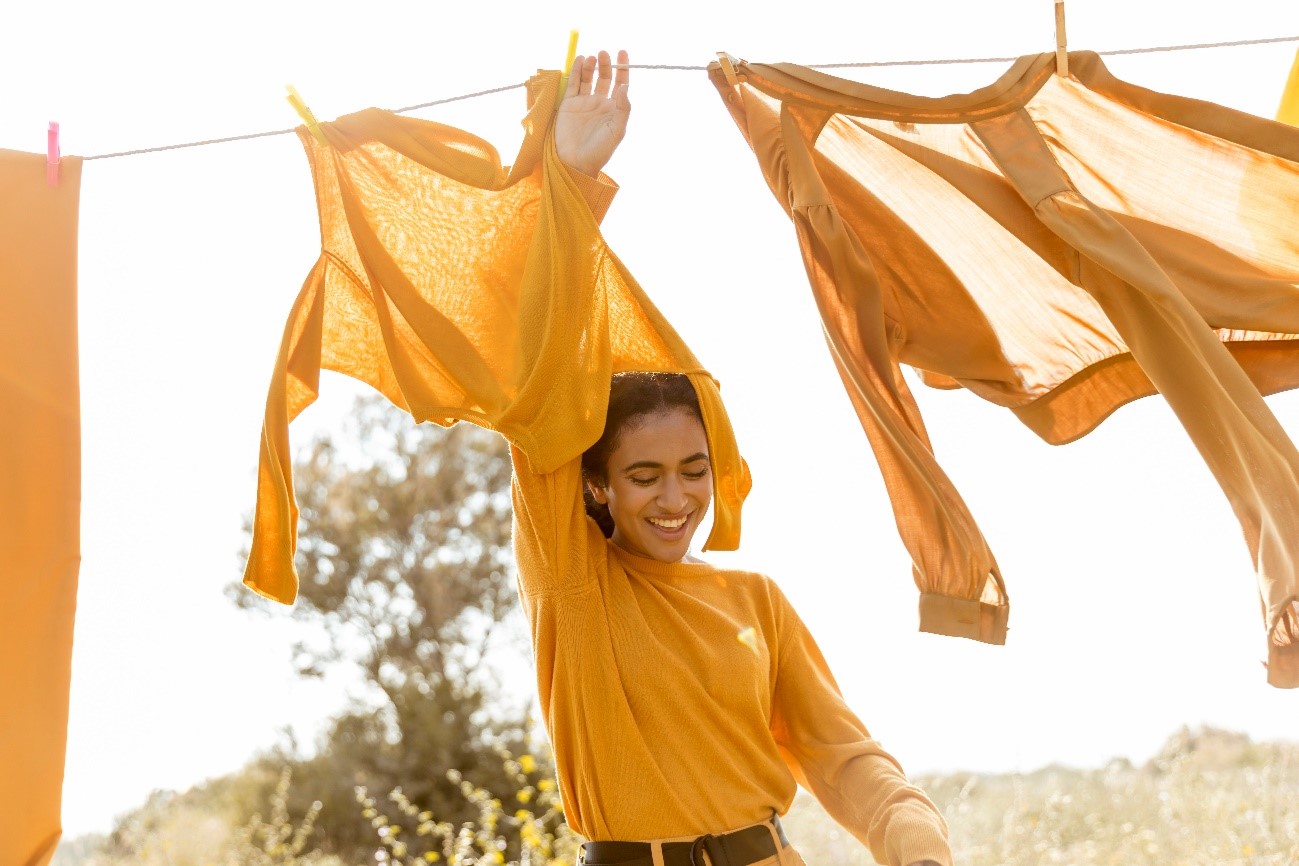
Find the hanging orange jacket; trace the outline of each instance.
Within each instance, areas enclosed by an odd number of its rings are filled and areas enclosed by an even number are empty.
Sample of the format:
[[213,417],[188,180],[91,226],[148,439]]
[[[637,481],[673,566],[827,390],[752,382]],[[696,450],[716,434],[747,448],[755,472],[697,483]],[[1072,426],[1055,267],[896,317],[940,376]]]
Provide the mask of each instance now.
[[908,363],[935,387],[962,387],[1011,410],[1046,441],[1060,444],[1082,436],[1127,401],[1161,391],[1204,457],[1236,512],[1256,567],[1268,640],[1268,681],[1276,686],[1299,687],[1299,454],[1259,395],[1299,385],[1299,130],[1223,107],[1145,90],[1113,78],[1093,52],[1069,56],[1070,78],[1056,76],[1054,54],[1022,58],[994,84],[967,94],[933,98],[897,93],[787,64],[737,64],[734,84],[716,62],[709,73],[776,197],[793,222],[835,362],[882,469],[902,537],[914,562],[922,630],[1004,643],[1009,603],[995,559],[966,506],[936,461],[918,410],[898,367]]

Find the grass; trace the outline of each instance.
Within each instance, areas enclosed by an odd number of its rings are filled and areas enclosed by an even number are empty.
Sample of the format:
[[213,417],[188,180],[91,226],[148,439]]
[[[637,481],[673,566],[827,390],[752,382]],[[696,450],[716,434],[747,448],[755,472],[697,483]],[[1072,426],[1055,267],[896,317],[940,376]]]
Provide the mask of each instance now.
[[[1119,759],[1100,769],[1045,768],[1032,773],[1003,775],[959,773],[916,779],[944,814],[949,825],[956,864],[966,866],[1292,866],[1299,863],[1299,744],[1253,743],[1243,735],[1209,729],[1176,733],[1155,758],[1140,767]],[[503,757],[521,787],[508,804],[464,780],[461,791],[479,807],[479,821],[459,828],[444,824],[396,791],[385,796],[399,807],[397,821],[380,815],[377,800],[358,788],[358,816],[376,829],[373,863],[415,866],[430,863],[571,866],[576,840],[558,820],[558,801],[551,781],[532,779],[531,757]],[[117,831],[101,844],[88,837],[62,845],[53,866],[198,866],[354,866],[306,849],[314,814],[292,818],[284,809],[287,776],[268,805],[270,820],[255,819],[243,827],[217,826],[219,816],[195,813],[182,796],[157,799],[122,821]],[[869,866],[875,862],[862,844],[831,820],[812,798],[802,793],[784,821],[788,835],[810,866]],[[507,860],[504,828],[522,837],[517,856]]]

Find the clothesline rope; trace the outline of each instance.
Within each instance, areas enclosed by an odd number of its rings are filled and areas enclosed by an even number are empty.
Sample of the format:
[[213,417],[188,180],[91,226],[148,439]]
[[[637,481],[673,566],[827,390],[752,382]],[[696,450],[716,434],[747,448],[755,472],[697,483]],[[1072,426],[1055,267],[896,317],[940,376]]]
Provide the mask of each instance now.
[[[1016,61],[1018,56],[1005,57],[961,58],[879,61],[821,64],[808,64],[808,68],[823,69],[863,68],[1001,63]],[[123,157],[291,134],[296,127],[282,129],[81,157],[85,161]],[[1098,51],[1101,56],[1115,56],[1299,42],[1299,35],[1246,40]],[[395,109],[394,113],[403,113],[526,87],[526,82],[511,84]],[[708,66],[698,66],[655,64],[628,64],[626,68],[633,69],[671,71],[704,71]]]

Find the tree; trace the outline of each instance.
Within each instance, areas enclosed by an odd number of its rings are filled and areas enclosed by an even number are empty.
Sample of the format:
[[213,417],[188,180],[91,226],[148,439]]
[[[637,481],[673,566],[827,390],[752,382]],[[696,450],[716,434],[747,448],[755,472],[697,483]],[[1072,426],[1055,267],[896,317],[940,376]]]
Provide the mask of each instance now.
[[[319,677],[332,666],[352,666],[374,690],[375,701],[337,716],[313,758],[295,758],[289,811],[302,815],[314,799],[324,804],[316,825],[321,849],[351,857],[373,849],[374,829],[361,821],[355,806],[354,787],[383,791],[398,787],[450,822],[472,819],[472,808],[445,775],[451,769],[494,791],[511,792],[496,749],[522,750],[527,738],[526,710],[498,690],[487,658],[517,600],[510,543],[510,464],[502,438],[464,423],[448,429],[414,423],[411,417],[380,398],[362,399],[340,433],[316,438],[295,461],[294,477],[301,514],[297,560],[301,589],[291,617],[314,628],[294,649],[299,674]],[[230,596],[242,609],[265,610],[272,604],[237,585]],[[508,629],[512,644],[522,644],[522,629]]]

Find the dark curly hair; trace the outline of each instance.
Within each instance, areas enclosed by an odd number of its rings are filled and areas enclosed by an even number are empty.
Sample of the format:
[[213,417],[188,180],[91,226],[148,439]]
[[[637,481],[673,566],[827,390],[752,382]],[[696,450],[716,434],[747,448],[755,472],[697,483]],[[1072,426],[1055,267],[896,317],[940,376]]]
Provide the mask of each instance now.
[[[606,422],[601,438],[583,454],[581,463],[583,479],[603,486],[607,484],[607,463],[623,431],[635,425],[646,416],[673,410],[684,410],[704,424],[696,392],[688,377],[682,374],[642,372],[617,373],[612,377]],[[584,483],[583,490],[587,513],[595,520],[607,538],[613,535],[614,523],[607,506],[595,501],[588,486]]]

